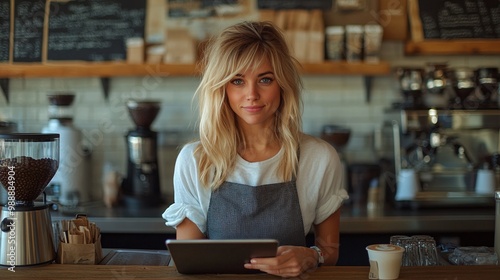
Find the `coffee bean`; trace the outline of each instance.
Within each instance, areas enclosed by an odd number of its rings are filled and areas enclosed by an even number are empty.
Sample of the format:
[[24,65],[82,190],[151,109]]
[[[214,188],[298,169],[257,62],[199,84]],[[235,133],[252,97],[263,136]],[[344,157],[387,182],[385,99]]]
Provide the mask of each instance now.
[[[15,194],[14,199],[16,201],[30,202],[35,200],[43,191],[55,174],[58,167],[58,161],[48,158],[36,159],[25,156],[19,156],[21,157],[9,158],[0,160],[0,182],[7,191],[9,185],[14,187]],[[9,181],[9,176],[11,177]]]

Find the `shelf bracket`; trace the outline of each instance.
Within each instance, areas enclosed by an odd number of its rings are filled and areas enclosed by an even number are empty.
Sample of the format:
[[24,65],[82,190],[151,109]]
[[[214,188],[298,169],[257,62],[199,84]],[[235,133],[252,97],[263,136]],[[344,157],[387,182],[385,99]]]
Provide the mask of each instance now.
[[102,77],[100,78],[101,82],[101,85],[103,90],[105,101],[108,101],[109,96],[110,84],[110,78],[108,77]]
[[9,83],[10,79],[8,78],[0,78],[0,87],[5,97],[7,104],[9,104]]
[[364,76],[364,83],[366,98],[366,102],[369,103],[370,103],[371,99],[371,93],[373,78],[373,76]]

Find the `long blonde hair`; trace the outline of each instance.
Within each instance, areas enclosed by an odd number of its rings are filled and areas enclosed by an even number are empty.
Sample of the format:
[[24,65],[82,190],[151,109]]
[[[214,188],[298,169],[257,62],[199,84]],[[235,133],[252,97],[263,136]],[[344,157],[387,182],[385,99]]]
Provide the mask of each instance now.
[[198,157],[199,178],[203,185],[215,189],[221,185],[234,168],[238,147],[243,141],[237,124],[235,115],[230,107],[226,97],[225,86],[236,74],[241,73],[250,68],[256,67],[264,59],[269,59],[281,91],[281,101],[275,117],[275,136],[284,149],[284,157],[278,169],[279,175],[282,180],[289,180],[296,175],[298,163],[298,148],[301,131],[301,109],[302,103],[300,95],[302,88],[302,83],[298,69],[299,64],[291,55],[282,32],[270,22],[251,22],[245,21],[227,28],[221,32],[218,36],[211,38],[204,52],[203,58],[200,62],[203,76],[196,92],[198,98],[200,143],[195,152]]

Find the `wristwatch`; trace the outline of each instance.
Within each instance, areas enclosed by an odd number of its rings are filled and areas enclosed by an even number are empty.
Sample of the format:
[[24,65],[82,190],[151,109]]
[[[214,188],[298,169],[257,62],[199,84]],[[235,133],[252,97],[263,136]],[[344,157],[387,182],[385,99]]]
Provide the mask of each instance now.
[[322,252],[320,248],[316,246],[311,246],[310,248],[316,251],[318,255],[318,261],[317,266],[320,267],[323,263],[324,265],[324,257]]

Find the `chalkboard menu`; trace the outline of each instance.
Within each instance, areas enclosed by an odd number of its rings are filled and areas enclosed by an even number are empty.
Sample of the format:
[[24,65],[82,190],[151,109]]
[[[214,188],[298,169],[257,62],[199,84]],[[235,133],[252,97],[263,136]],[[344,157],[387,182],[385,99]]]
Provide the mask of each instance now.
[[0,62],[4,62],[9,61],[9,53],[10,49],[9,45],[10,39],[10,0],[0,0]]
[[332,4],[333,0],[290,0],[286,1],[280,0],[257,0],[258,8],[261,9],[277,9],[275,10],[282,9],[316,9],[329,10],[332,8]]
[[41,62],[42,58],[43,30],[45,11],[45,1],[39,0],[14,0],[14,31],[13,54],[13,62]]
[[469,38],[500,38],[500,0],[458,0],[418,0],[419,13],[422,24],[424,38],[429,39],[446,39]]
[[96,61],[126,60],[126,39],[133,37],[144,38],[145,14],[146,0],[123,1],[111,0],[90,1],[86,0],[77,0],[73,1],[54,1],[50,3],[50,12],[48,24],[47,53],[47,60],[73,60]]

